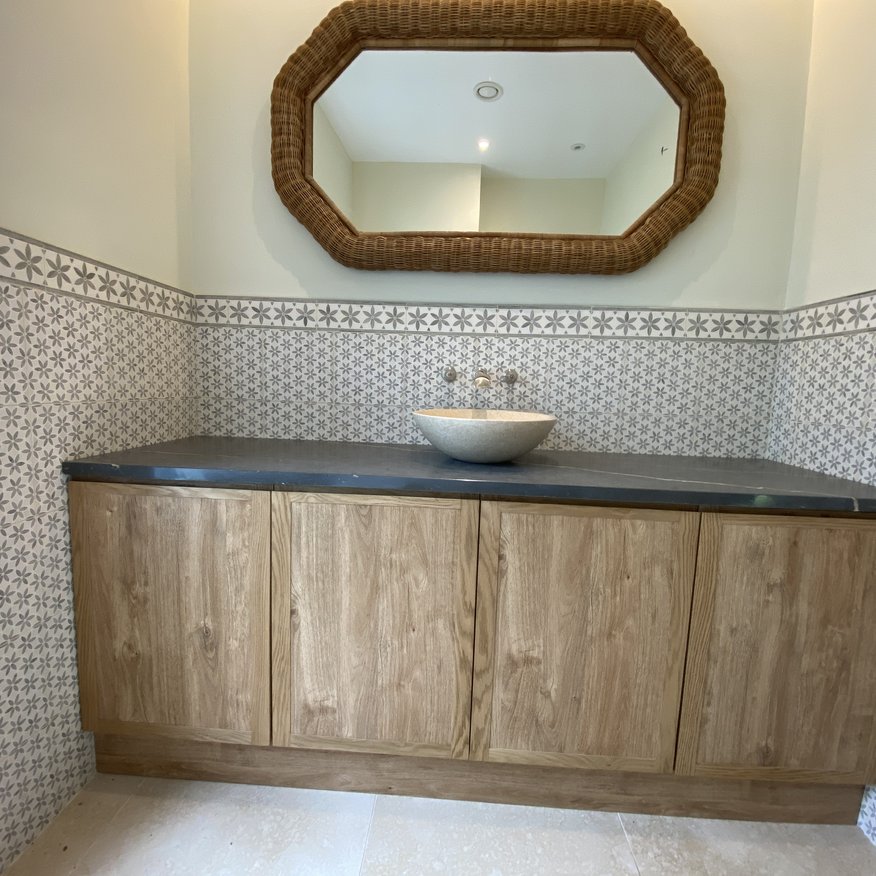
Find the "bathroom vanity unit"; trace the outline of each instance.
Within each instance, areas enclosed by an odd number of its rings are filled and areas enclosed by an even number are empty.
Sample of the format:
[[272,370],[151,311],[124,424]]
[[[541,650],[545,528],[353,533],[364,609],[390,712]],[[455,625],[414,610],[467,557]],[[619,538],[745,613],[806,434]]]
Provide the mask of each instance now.
[[549,452],[536,452],[511,465],[483,466],[456,462],[429,448],[244,439],[194,438],[64,463],[69,476],[83,726],[95,732],[100,771],[586,808],[785,821],[855,823],[864,785],[876,780],[876,489],[770,462]]

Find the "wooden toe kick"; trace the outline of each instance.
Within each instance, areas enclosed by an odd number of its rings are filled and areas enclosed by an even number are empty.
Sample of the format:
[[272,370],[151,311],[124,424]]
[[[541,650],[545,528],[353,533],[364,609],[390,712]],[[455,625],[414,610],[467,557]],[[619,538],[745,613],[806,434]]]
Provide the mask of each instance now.
[[265,747],[118,735],[96,735],[97,769],[103,773],[228,782],[579,809],[740,820],[833,824],[856,824],[864,786],[703,778],[686,776],[584,770],[433,758]]

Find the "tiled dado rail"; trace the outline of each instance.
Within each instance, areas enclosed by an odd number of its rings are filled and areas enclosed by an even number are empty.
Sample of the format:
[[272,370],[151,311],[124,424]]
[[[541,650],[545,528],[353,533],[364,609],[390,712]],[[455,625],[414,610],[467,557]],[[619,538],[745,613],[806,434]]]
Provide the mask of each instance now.
[[[79,730],[65,497],[60,460],[201,433],[401,442],[421,440],[410,425],[410,407],[434,404],[478,404],[542,408],[559,414],[560,426],[551,437],[554,448],[768,457],[876,484],[876,292],[783,313],[612,308],[517,308],[371,304],[197,297],[20,236],[0,231],[0,612],[0,757],[0,870],[81,786],[93,768],[92,745]],[[521,385],[476,393],[468,379],[447,386],[439,375],[450,364],[469,378],[476,368],[517,367]],[[876,842],[876,792],[866,796],[860,824]]]

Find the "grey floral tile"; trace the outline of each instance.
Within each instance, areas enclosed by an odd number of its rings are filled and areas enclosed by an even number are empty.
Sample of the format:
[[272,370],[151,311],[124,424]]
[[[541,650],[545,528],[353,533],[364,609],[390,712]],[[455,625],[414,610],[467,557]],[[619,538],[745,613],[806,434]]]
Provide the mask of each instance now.
[[[195,318],[199,324],[322,329],[333,331],[406,332],[422,334],[454,334],[492,336],[547,337],[565,336],[607,338],[742,340],[774,343],[787,329],[805,333],[839,331],[846,325],[846,304],[834,305],[823,313],[806,313],[798,318],[799,326],[778,311],[744,312],[595,308],[498,308],[416,305],[362,304],[347,302],[291,301],[254,299],[201,298],[195,306]],[[847,323],[863,326],[869,312],[868,305],[859,304],[857,319]]]
[[267,380],[268,369],[265,357],[265,334],[259,331],[229,328],[199,328],[197,362],[199,385],[199,393],[218,397],[248,399],[267,397],[271,391]]
[[876,845],[876,786],[866,787],[858,824],[864,833],[873,844]]
[[341,340],[337,333],[320,331],[298,331],[284,330],[265,332],[265,354],[266,370],[265,377],[266,397],[271,399],[309,401],[330,401],[335,397],[338,381],[338,352]]
[[20,241],[12,240],[10,249],[6,257],[10,264],[10,268],[7,276],[13,279],[39,284],[43,282],[46,271],[46,251],[41,245],[27,241]]
[[779,346],[768,448],[769,458],[834,475],[876,484],[876,337],[873,332],[838,335],[782,342]]
[[62,459],[191,434],[198,429],[190,395],[195,384],[193,327],[170,316],[185,295],[169,296],[161,318],[123,308],[149,306],[139,295],[145,284],[118,272],[34,243],[0,237],[0,300],[0,643],[0,870],[43,828],[93,772],[94,760],[91,738],[80,731],[71,591],[66,484],[59,467]]
[[[841,464],[821,441],[804,454],[800,440],[788,442],[770,427],[779,405],[790,422],[800,423],[815,406],[814,422],[826,421],[844,429],[846,435],[866,423],[872,372],[865,349],[870,334],[825,338],[830,347],[820,351],[803,344],[799,363],[786,361],[778,344],[751,343],[744,335],[778,330],[767,314],[754,314],[748,322],[737,314],[712,316],[713,328],[730,333],[730,343],[675,338],[530,336],[519,333],[532,312],[524,309],[497,311],[498,327],[504,323],[509,332],[490,335],[385,331],[383,313],[374,309],[374,331],[213,329],[199,332],[202,367],[200,393],[225,399],[226,415],[206,421],[205,428],[228,432],[236,427],[260,435],[256,414],[227,411],[228,398],[316,403],[317,420],[294,427],[298,436],[350,435],[355,440],[372,440],[368,430],[345,419],[350,407],[441,406],[502,407],[560,412],[571,428],[554,431],[553,445],[575,450],[600,449],[646,453],[674,453],[750,457],[776,453],[778,447],[791,448],[809,464],[822,453],[821,464],[845,473],[868,470],[853,457]],[[604,434],[594,435],[588,419],[597,410],[620,426],[612,443]],[[379,431],[379,440],[419,441],[406,424]],[[497,382],[487,390],[476,390],[471,382],[476,369],[484,367]],[[518,370],[519,381],[512,390],[497,381],[508,366]],[[443,308],[441,328],[449,328],[459,308]],[[449,365],[459,374],[456,382],[447,384],[441,376]],[[664,312],[652,312],[666,331],[672,319]],[[626,311],[631,332],[639,330],[630,312]]]
[[107,398],[110,392],[109,373],[109,327],[112,314],[96,303],[28,288],[25,292],[27,299],[27,326],[32,386],[32,394],[28,401],[40,403],[54,403]]
[[29,342],[27,330],[27,310],[25,300],[25,290],[11,283],[0,284],[0,404],[11,405],[25,403],[30,392],[32,370],[29,354]]

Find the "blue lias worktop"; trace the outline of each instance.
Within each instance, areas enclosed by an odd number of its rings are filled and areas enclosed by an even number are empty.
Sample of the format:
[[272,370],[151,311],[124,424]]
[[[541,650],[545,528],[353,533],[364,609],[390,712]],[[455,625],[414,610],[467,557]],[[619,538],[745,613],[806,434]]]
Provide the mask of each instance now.
[[534,451],[512,463],[485,465],[457,462],[429,446],[213,437],[198,436],[64,462],[62,470],[73,478],[112,482],[180,484],[287,490],[361,491],[567,501],[582,501],[661,506],[685,506],[876,513],[876,488],[771,461],[552,451]]

